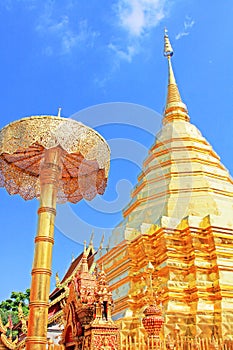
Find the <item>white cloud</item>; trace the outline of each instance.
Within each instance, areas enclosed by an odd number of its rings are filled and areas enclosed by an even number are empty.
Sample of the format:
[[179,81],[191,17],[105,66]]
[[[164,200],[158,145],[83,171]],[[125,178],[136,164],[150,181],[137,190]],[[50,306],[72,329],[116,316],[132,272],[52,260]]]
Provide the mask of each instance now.
[[192,28],[195,23],[195,21],[190,18],[191,17],[186,16],[186,21],[184,22],[184,26],[185,30],[187,30],[191,28]]
[[177,39],[175,40],[178,40],[184,36],[188,36],[190,33],[190,31],[189,30],[194,26],[195,22],[195,21],[188,16],[187,15],[184,22],[184,26],[183,30],[178,33],[175,38]]
[[120,40],[119,37],[111,42],[107,47],[113,52],[114,52],[118,60],[123,60],[128,62],[132,62],[133,57],[141,51],[144,46],[142,45],[143,39],[151,30],[160,24],[167,14],[170,0],[118,0],[114,7],[118,25],[124,32],[124,40]]
[[74,48],[79,47],[85,48],[93,46],[95,38],[99,35],[99,33],[91,29],[88,24],[87,20],[81,20],[77,23],[71,23],[70,18],[68,14],[64,14],[58,18],[54,12],[54,2],[49,2],[45,4],[45,5],[43,14],[39,17],[37,26],[35,30],[49,42],[48,47],[44,51],[44,53],[50,56],[55,53],[63,54],[69,54]]
[[120,26],[128,32],[128,34],[134,37],[139,37],[152,28],[157,26],[165,16],[165,5],[167,2],[167,0],[119,0],[117,4],[117,12]]
[[184,36],[188,36],[189,34],[189,32],[188,32],[182,31],[184,32],[179,32],[175,37],[176,40],[178,40]]
[[111,43],[107,47],[115,53],[116,53],[117,57],[130,63],[131,62],[133,57],[136,53],[136,51],[137,51],[135,46],[126,46],[128,47],[124,50],[120,49],[115,45]]

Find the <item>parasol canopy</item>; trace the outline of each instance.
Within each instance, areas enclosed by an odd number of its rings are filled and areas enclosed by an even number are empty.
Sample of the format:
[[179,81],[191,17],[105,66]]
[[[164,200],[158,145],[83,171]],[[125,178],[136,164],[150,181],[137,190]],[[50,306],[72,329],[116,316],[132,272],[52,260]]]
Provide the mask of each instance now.
[[57,203],[69,202],[76,203],[83,198],[90,200],[94,198],[96,194],[103,194],[106,188],[110,159],[110,151],[106,142],[97,132],[81,123],[71,119],[54,116],[48,116],[33,116],[16,121],[4,127],[0,132],[0,187],[5,187],[9,194],[18,194],[26,200],[40,197],[40,170],[43,163],[45,150],[58,147],[61,149],[61,174],[58,182]]

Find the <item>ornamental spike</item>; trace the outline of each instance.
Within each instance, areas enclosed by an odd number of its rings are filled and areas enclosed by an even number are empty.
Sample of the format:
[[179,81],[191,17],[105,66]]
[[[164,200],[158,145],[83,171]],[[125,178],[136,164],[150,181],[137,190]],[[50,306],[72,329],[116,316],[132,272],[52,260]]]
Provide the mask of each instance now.
[[171,58],[174,52],[169,39],[167,29],[165,29],[164,40],[164,55],[168,61],[168,83],[167,98],[163,122],[164,124],[178,119],[181,120],[189,121],[189,118],[186,105],[182,101],[177,84],[175,78],[171,62]]

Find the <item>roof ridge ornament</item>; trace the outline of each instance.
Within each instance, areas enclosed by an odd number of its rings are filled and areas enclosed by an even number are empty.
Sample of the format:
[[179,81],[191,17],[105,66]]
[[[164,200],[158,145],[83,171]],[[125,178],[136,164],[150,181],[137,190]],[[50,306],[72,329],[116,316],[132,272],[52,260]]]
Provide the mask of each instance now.
[[83,252],[86,253],[87,247],[87,242],[88,241],[84,240],[84,245]]
[[94,233],[94,229],[92,229],[90,237],[89,243],[88,247],[89,246],[93,247]]

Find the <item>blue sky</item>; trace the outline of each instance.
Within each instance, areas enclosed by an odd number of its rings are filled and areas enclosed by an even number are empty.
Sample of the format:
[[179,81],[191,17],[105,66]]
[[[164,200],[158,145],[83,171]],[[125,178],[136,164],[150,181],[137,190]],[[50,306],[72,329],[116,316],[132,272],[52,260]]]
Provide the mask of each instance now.
[[[107,232],[121,220],[121,210],[128,201],[130,188],[136,183],[142,160],[151,144],[159,127],[166,96],[167,74],[167,63],[163,56],[163,32],[166,25],[174,49],[173,64],[181,95],[188,107],[191,120],[200,130],[220,156],[224,165],[233,173],[232,153],[233,145],[233,76],[232,59],[233,49],[232,32],[233,4],[231,0],[196,1],[192,0],[119,0],[112,1],[84,0],[51,1],[27,0],[1,0],[0,5],[0,51],[1,89],[0,129],[11,121],[27,116],[45,114],[57,114],[58,107],[62,106],[62,115],[66,117],[72,116],[97,129],[113,146],[113,157],[109,180],[109,186],[103,199],[97,199],[92,203],[83,202],[73,206],[59,206],[55,239],[53,270],[62,276],[71,261],[72,254],[76,255],[80,252],[82,240],[88,239],[93,225],[97,242],[100,241],[103,230]],[[4,189],[0,189],[1,265],[1,279],[0,300],[5,299],[14,290],[24,290],[30,286],[30,278],[38,201],[25,202],[18,196],[9,196]]]

